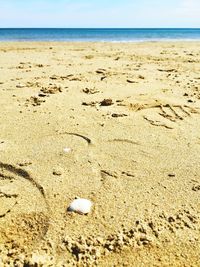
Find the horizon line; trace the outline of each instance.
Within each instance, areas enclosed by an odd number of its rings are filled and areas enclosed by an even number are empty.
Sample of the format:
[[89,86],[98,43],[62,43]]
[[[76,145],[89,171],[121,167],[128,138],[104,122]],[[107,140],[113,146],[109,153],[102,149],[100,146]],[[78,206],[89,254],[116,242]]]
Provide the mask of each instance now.
[[0,27],[0,29],[199,29],[200,31],[200,27]]

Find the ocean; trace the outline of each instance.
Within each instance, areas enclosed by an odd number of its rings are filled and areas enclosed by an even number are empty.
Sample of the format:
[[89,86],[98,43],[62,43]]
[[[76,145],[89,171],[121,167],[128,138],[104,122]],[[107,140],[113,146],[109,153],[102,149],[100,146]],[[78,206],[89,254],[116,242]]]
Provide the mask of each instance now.
[[190,41],[195,40],[200,40],[200,28],[196,29],[188,28],[161,28],[163,29],[157,28],[123,28],[119,29],[115,28],[97,28],[99,29],[91,28],[0,28],[0,41],[74,41],[89,41],[97,42],[95,41],[108,42],[127,42],[150,41],[166,41],[171,40],[175,41],[182,40],[186,40]]

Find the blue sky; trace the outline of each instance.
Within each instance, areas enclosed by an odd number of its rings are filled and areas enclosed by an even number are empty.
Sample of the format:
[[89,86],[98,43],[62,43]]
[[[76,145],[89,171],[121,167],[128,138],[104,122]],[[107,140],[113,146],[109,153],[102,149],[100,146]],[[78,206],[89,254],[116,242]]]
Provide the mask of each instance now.
[[92,0],[11,0],[0,0],[0,27],[200,27],[200,0]]

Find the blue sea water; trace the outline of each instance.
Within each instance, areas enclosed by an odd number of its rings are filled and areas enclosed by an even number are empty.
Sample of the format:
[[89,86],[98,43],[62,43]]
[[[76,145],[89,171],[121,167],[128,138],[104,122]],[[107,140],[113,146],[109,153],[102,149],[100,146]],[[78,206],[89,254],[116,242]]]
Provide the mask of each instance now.
[[183,29],[175,28],[171,29],[163,28],[162,29],[156,28],[151,29],[149,28],[129,28],[125,29],[125,28],[120,29],[114,28],[110,29],[100,28],[97,29],[93,28],[0,28],[0,41],[83,41],[122,42],[152,41],[179,40],[200,40],[200,29],[194,28],[196,29],[187,28]]

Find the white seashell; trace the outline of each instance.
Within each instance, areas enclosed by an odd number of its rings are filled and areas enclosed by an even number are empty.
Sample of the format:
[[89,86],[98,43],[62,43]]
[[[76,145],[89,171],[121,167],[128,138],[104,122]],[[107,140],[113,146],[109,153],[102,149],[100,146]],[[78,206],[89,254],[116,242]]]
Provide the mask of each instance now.
[[67,147],[66,147],[62,150],[66,153],[69,153],[71,150],[71,148]]
[[69,211],[76,212],[80,214],[85,214],[89,213],[93,204],[90,200],[85,199],[81,198],[80,198],[73,200],[67,210]]

